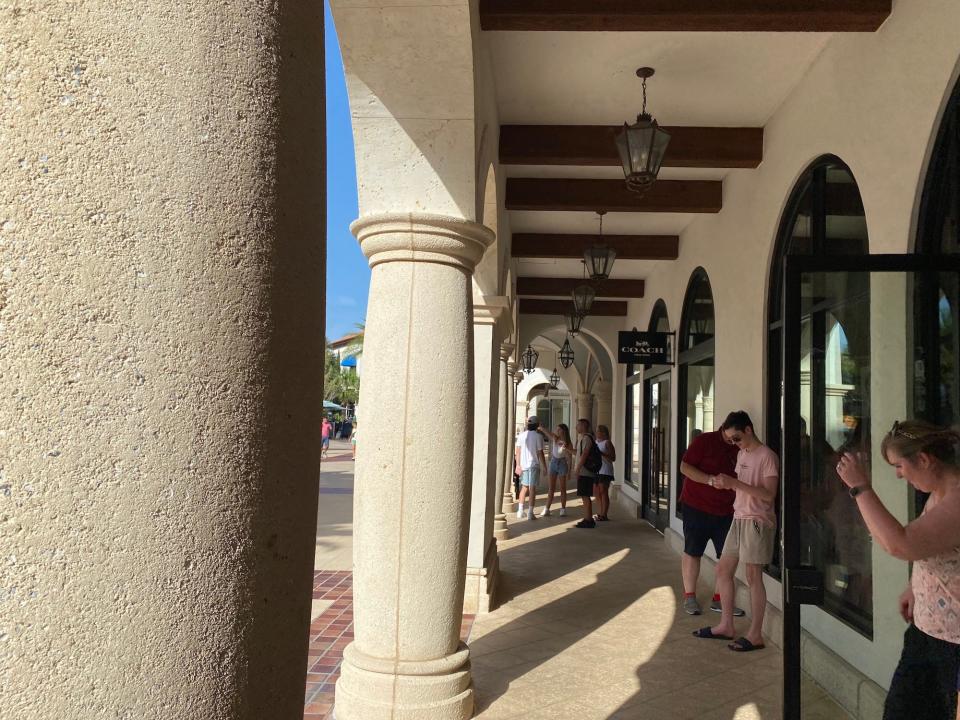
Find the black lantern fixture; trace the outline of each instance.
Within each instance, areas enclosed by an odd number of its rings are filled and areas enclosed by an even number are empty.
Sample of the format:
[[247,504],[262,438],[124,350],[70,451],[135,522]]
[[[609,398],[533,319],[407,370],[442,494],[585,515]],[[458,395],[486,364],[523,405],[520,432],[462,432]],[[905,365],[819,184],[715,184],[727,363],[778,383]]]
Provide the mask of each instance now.
[[532,373],[536,368],[539,355],[532,347],[532,345],[528,345],[527,349],[522,353],[521,358],[523,371],[527,373]]
[[559,360],[562,366],[566,369],[570,367],[573,363],[575,358],[574,352],[571,346],[568,337],[566,340],[559,353]]
[[582,318],[590,313],[596,294],[595,288],[588,284],[582,284],[575,287],[572,292],[572,298],[574,306],[574,313]]
[[599,243],[587,248],[584,253],[584,260],[589,277],[595,281],[606,280],[610,275],[617,251],[603,243],[603,232],[602,227],[603,217],[606,211],[598,209],[597,213],[600,221],[599,228]]
[[550,384],[551,389],[558,389],[559,385],[561,379],[556,368],[554,368],[553,373],[549,376]]
[[576,312],[575,309],[565,313],[566,330],[569,335],[574,337],[579,333],[584,317]]
[[628,189],[638,193],[645,193],[656,180],[671,136],[661,128],[653,117],[646,112],[646,82],[655,72],[653,68],[641,67],[635,73],[643,80],[643,108],[634,125],[625,125],[615,139],[623,168]]

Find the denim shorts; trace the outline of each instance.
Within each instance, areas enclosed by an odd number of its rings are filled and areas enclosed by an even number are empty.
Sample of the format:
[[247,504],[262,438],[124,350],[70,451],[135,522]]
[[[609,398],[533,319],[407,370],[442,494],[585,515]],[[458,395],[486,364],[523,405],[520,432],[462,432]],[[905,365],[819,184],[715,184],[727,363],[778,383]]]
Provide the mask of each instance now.
[[540,473],[540,466],[535,466],[522,472],[521,478],[520,482],[522,486],[531,487],[535,489],[538,485]]
[[569,470],[567,462],[565,458],[552,457],[549,466],[549,473],[552,475],[561,476],[565,476],[568,474]]

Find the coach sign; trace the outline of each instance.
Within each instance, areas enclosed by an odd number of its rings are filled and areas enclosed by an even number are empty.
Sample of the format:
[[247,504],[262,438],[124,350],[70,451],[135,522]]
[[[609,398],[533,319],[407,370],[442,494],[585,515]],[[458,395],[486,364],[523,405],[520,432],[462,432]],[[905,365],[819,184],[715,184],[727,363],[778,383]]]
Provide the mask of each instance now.
[[622,364],[670,364],[669,353],[669,342],[673,333],[625,331],[618,333],[618,362]]

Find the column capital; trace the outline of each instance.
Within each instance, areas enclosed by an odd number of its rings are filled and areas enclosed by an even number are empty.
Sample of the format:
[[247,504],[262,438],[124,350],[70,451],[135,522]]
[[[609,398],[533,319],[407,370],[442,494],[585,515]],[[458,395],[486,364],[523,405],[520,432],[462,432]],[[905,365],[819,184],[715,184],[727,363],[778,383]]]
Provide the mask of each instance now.
[[515,376],[516,372],[519,368],[519,363],[511,360],[507,362],[507,372],[508,376],[513,377]]
[[508,361],[510,357],[515,349],[515,345],[511,343],[502,343],[500,347],[500,357],[501,361]]
[[474,296],[473,303],[473,320],[475,324],[493,325],[499,327],[508,316],[508,303],[507,298],[500,296]]
[[461,218],[423,213],[386,213],[362,217],[352,223],[350,227],[371,267],[381,263],[397,261],[410,262],[428,262],[454,265],[472,272],[495,236],[492,230],[478,223]]

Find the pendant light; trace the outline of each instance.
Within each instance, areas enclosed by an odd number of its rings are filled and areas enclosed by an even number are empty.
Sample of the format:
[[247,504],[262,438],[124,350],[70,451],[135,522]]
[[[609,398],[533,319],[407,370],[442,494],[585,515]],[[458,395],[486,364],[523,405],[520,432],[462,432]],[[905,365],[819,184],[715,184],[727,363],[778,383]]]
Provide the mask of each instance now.
[[603,210],[598,210],[599,222],[599,239],[598,243],[587,248],[584,252],[584,260],[588,276],[595,281],[606,280],[611,273],[616,254],[615,249],[607,246],[603,241],[603,217],[607,212]]
[[620,157],[628,189],[638,193],[645,193],[655,182],[671,136],[660,127],[652,116],[646,112],[646,82],[655,72],[653,68],[641,67],[635,73],[642,79],[643,89],[643,108],[634,125],[624,124],[622,131],[616,136],[616,144]]
[[569,341],[569,337],[567,337],[559,353],[559,359],[562,366],[566,369],[570,367],[573,363],[575,358],[574,352]]

